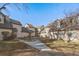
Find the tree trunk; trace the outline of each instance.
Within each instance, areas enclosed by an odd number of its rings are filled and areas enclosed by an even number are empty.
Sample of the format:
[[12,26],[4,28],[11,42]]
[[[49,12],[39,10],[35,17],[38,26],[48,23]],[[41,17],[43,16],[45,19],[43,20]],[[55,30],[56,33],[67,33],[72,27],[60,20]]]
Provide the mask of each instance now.
[[32,40],[31,33],[29,33],[29,39]]
[[35,37],[36,37],[40,36],[38,34],[38,30],[39,29],[35,28]]
[[57,40],[59,40],[59,29],[57,32]]

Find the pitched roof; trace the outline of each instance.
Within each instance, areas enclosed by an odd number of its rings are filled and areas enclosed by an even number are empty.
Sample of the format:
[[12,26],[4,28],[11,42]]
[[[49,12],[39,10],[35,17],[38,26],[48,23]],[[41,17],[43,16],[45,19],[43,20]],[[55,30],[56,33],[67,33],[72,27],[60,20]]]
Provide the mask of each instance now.
[[4,13],[0,12],[1,15],[6,16]]
[[12,23],[20,25],[22,25],[19,21],[11,19],[10,17],[8,22],[8,19],[7,21],[5,17],[7,16],[1,12],[0,13],[0,14],[4,16],[4,24],[0,24],[0,28],[12,28]]
[[[20,25],[22,25],[20,21],[9,18],[10,19],[9,22]],[[4,16],[4,17],[8,16],[4,14],[5,13],[0,12],[0,14]],[[7,20],[6,19],[6,21],[7,21]]]
[[24,27],[22,27],[22,32],[28,32],[28,29]]
[[10,22],[18,25],[22,25],[21,22],[20,22],[16,20],[10,19]]
[[22,32],[25,32],[30,33],[34,32],[34,31],[27,29],[29,28],[22,27]]

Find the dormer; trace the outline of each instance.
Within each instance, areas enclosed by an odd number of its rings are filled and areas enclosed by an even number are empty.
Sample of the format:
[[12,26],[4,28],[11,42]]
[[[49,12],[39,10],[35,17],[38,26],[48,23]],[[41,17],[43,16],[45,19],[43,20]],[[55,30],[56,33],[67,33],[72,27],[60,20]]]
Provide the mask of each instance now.
[[4,24],[4,18],[3,14],[0,13],[0,24]]

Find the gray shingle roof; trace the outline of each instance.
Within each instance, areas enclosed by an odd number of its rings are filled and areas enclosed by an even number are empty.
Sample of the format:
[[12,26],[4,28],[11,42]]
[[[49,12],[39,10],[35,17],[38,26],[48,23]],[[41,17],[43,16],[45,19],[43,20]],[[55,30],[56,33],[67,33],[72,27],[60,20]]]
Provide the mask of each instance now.
[[13,28],[12,26],[13,22],[15,24],[22,25],[19,21],[11,19],[10,17],[9,20],[6,20],[5,16],[6,18],[6,15],[1,12],[0,13],[0,14],[4,16],[4,24],[1,24],[0,22],[0,28],[9,29],[10,29],[14,32],[17,32],[17,29]]
[[27,29],[29,28],[22,27],[22,32],[25,32],[30,33],[34,32],[34,31]]
[[22,25],[19,21],[11,19],[10,18],[10,22],[18,25]]

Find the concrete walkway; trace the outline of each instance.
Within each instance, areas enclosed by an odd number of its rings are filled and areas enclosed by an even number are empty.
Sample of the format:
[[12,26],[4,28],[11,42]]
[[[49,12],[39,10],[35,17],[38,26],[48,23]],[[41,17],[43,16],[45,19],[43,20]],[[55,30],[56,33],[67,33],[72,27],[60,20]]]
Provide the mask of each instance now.
[[27,44],[35,48],[40,50],[41,51],[52,51],[52,49],[51,49],[43,43],[38,39],[35,39],[37,40],[30,42],[32,41],[28,42],[28,41],[21,40],[19,41]]

